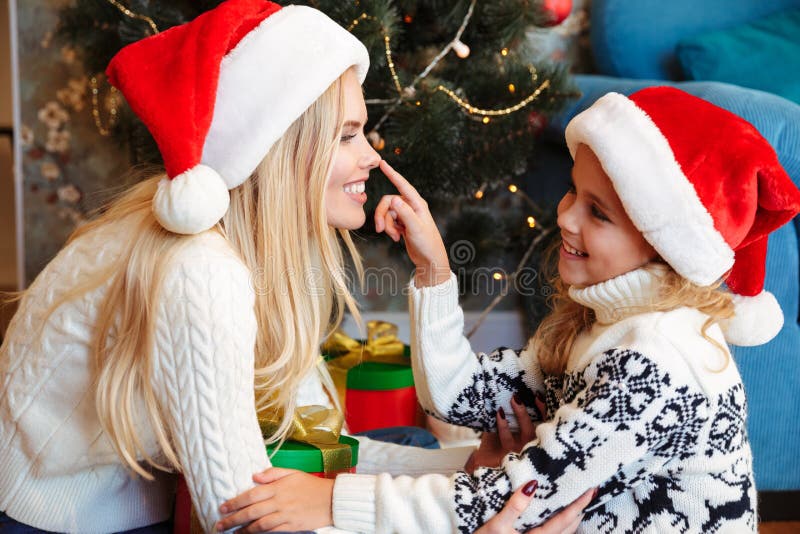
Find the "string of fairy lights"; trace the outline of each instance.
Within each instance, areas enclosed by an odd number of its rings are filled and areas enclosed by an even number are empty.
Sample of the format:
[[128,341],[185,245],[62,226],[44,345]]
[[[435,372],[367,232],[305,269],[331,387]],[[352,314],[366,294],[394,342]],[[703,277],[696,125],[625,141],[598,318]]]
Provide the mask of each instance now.
[[[459,59],[467,59],[470,54],[470,47],[460,39],[473,15],[477,0],[471,0],[461,24],[454,36],[422,71],[414,77],[411,83],[404,87],[400,80],[394,63],[391,36],[383,25],[379,24],[384,44],[384,52],[391,80],[397,93],[396,98],[367,100],[367,104],[388,104],[389,106],[366,137],[377,151],[383,150],[386,144],[379,132],[382,125],[401,104],[416,97],[416,87],[451,50]],[[442,84],[437,85],[435,91],[444,93],[462,112],[486,125],[495,117],[500,117],[515,113],[527,107],[550,87],[551,81],[547,78],[516,104],[498,109],[485,109],[472,105],[468,98],[460,96],[452,89]],[[99,74],[90,78],[92,98],[92,114],[98,132],[103,136],[108,136],[116,125],[119,117],[118,111],[119,99],[117,90],[112,85],[103,101],[109,115],[107,124],[103,125],[100,110]],[[510,286],[524,267],[538,244],[551,232],[553,228],[541,228],[539,234],[531,242],[521,260],[513,272],[507,275],[500,271],[494,273],[493,278],[498,281],[507,280],[506,288]],[[152,18],[136,13],[117,0],[105,0],[127,17],[147,23],[151,35],[159,34],[159,30]],[[466,336],[470,337],[482,323],[487,315],[508,292],[503,290],[481,314]],[[507,189],[533,208],[538,208],[530,197],[513,183]],[[363,13],[351,22],[347,29],[352,32],[361,22],[368,20],[378,20],[373,16]],[[476,200],[484,199],[487,185],[486,181],[473,195]],[[530,215],[525,219],[529,228],[536,229],[538,225],[535,217]],[[529,65],[532,83],[538,84],[538,73],[533,65]],[[513,83],[508,83],[507,90],[514,95],[517,89]],[[407,24],[414,21],[409,14],[402,18]],[[509,54],[508,48],[501,48],[500,55],[504,57]],[[398,155],[403,151],[399,146],[392,150]],[[420,100],[414,100],[415,106],[421,106]]]
[[105,100],[109,115],[108,124],[104,126],[101,118],[99,101],[100,101],[98,82],[97,76],[91,76],[90,82],[92,109],[92,114],[96,128],[101,136],[109,136],[116,125],[118,120],[118,92],[116,88],[111,86]]
[[[398,94],[395,101],[387,101],[394,104],[376,124],[372,131],[377,132],[383,123],[399,104],[409,97],[413,98],[416,92],[416,84],[425,77],[448,52],[452,49],[460,59],[466,59],[470,53],[469,47],[461,41],[461,36],[473,14],[477,0],[472,0],[463,20],[454,37],[429,64],[408,86],[403,87],[395,68],[390,35],[384,26],[380,24],[380,30],[383,36],[387,64],[393,84]],[[507,115],[523,109],[539,97],[541,93],[550,86],[550,79],[543,81],[533,92],[514,105],[499,109],[484,109],[470,104],[468,99],[460,97],[455,91],[441,84],[434,89],[444,93],[465,112],[469,115],[478,117],[484,124],[488,124],[492,117]],[[347,29],[352,32],[363,20],[378,20],[373,16],[363,13],[353,20]],[[536,83],[538,75],[534,66],[529,64],[532,80]],[[513,94],[517,91],[513,83],[508,85],[508,91]],[[499,52],[503,57],[507,56],[509,52],[508,48],[504,48]],[[409,24],[412,20],[410,15],[406,15],[403,20]],[[369,103],[388,103],[384,100],[368,102]],[[415,105],[420,105],[419,101],[415,101]]]
[[[453,39],[440,51],[423,71],[415,77],[410,85],[403,87],[396,72],[391,45],[391,38],[384,26],[380,25],[384,43],[384,51],[391,78],[398,95],[395,100],[368,101],[367,103],[384,104],[390,103],[391,105],[369,133],[368,138],[376,150],[382,150],[385,146],[385,142],[378,132],[385,121],[398,106],[407,99],[415,96],[417,83],[424,78],[451,49],[461,59],[466,59],[470,53],[469,47],[461,41],[461,37],[473,14],[476,0],[472,0],[463,20]],[[500,109],[484,109],[472,105],[467,98],[462,98],[453,90],[441,84],[436,87],[436,91],[440,91],[447,95],[462,111],[486,124],[490,122],[492,117],[503,116],[520,111],[539,97],[541,93],[550,87],[550,80],[546,79],[536,89],[516,104]],[[508,293],[508,289],[515,281],[540,242],[552,232],[553,228],[543,228],[535,238],[531,240],[525,253],[512,273],[507,275],[499,270],[492,274],[495,281],[506,281],[505,287],[482,312],[466,334],[468,338],[474,334],[488,315]],[[519,196],[531,207],[537,207],[532,199],[514,184],[509,184],[508,189],[511,193]],[[353,31],[362,21],[375,18],[363,12],[359,17],[353,20],[347,30]],[[532,214],[525,218],[529,229],[537,229],[537,220]],[[484,183],[474,195],[477,200],[483,200],[488,183]],[[535,85],[539,77],[534,65],[528,65],[532,80]],[[514,83],[508,83],[508,91],[513,94],[517,91]],[[504,58],[510,52],[506,47],[499,52]],[[408,23],[412,21],[410,15],[404,15],[404,22]],[[401,149],[396,146],[394,152],[399,155]],[[416,100],[415,105],[420,106],[420,101]]]
[[[109,116],[107,125],[103,125],[100,109],[101,107],[100,103],[99,74],[90,77],[90,82],[92,109],[91,110],[96,129],[101,136],[109,136],[112,132],[118,121],[119,116],[118,114],[119,98],[117,89],[113,86],[109,86],[109,91],[103,101],[108,112]],[[105,0],[111,5],[120,11],[123,15],[132,19],[143,21],[148,24],[151,35],[159,34],[159,30],[152,18],[136,13],[128,8],[117,0]]]

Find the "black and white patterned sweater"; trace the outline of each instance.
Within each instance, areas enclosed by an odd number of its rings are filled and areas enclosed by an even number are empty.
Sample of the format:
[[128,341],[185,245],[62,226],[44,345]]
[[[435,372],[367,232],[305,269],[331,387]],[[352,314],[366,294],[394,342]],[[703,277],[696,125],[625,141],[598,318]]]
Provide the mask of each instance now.
[[[532,347],[519,351],[501,348],[489,354],[474,354],[462,334],[463,324],[455,276],[442,285],[411,291],[413,365],[418,395],[426,411],[445,421],[487,431],[494,431],[496,409],[502,406],[514,426],[510,397],[516,392],[535,418],[534,392],[543,392],[547,406],[545,421],[538,426],[535,438],[518,454],[508,454],[499,469],[479,469],[472,475],[465,473],[411,477],[339,475],[334,491],[334,523],[338,527],[361,532],[471,533],[501,509],[513,490],[533,479],[539,482],[533,502],[515,526],[522,531],[540,523],[592,487],[599,486],[598,498],[589,506],[578,532],[737,532],[756,532],[756,495],[752,472],[752,459],[745,428],[746,406],[743,386],[734,362],[699,334],[707,316],[692,308],[641,314],[616,321],[615,309],[645,304],[658,288],[657,272],[640,269],[594,286],[569,292],[574,300],[595,310],[598,323],[575,341],[564,376],[543,375]],[[720,328],[710,327],[707,334],[726,347]]]

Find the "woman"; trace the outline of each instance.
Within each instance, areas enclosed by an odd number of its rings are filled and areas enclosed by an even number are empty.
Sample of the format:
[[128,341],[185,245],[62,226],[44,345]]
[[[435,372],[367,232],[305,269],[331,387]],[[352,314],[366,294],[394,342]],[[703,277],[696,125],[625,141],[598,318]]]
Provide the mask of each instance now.
[[[369,64],[364,45],[317,10],[256,0],[229,0],[193,21],[128,46],[112,60],[107,73],[157,140],[167,171],[144,179],[111,204],[98,218],[77,230],[24,294],[0,351],[4,391],[0,399],[0,521],[4,531],[163,532],[169,527],[177,470],[183,474],[204,529],[212,530],[222,502],[254,486],[251,474],[270,467],[257,417],[276,417],[282,422],[270,442],[284,438],[295,406],[330,403],[334,395],[328,375],[319,365],[319,342],[340,323],[344,308],[360,318],[344,277],[342,242],[360,271],[359,257],[347,232],[365,223],[363,184],[380,160],[363,135],[366,113],[360,86]],[[452,472],[463,466],[471,450],[429,451],[361,439],[361,472]],[[331,523],[328,516],[303,515],[317,526]]]

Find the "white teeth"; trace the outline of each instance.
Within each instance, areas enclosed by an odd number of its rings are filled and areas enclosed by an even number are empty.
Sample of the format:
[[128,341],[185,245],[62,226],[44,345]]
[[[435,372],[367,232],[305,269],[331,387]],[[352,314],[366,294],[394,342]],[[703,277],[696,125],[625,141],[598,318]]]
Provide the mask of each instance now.
[[574,255],[581,256],[586,256],[587,254],[576,249],[572,247],[565,242],[563,242],[564,248],[570,253]]
[[343,186],[344,193],[355,194],[359,194],[365,192],[365,182],[361,181],[363,182],[359,182]]

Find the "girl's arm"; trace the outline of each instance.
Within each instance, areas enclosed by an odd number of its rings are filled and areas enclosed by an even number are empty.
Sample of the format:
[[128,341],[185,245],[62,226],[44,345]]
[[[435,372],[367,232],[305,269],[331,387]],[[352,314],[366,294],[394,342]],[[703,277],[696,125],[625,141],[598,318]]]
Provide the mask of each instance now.
[[[404,239],[407,251],[416,268],[409,306],[412,326],[412,356],[418,397],[426,410],[445,421],[482,430],[494,431],[496,410],[501,406],[510,414],[510,398],[515,392],[533,417],[537,417],[533,392],[543,390],[541,375],[536,357],[531,351],[514,351],[502,347],[489,354],[474,354],[463,334],[463,313],[458,305],[458,289],[455,277],[450,271],[447,253],[438,230],[425,201],[408,181],[383,161],[380,165],[383,172],[398,189],[399,195],[386,195],[378,203],[375,213],[375,225],[378,232],[385,231],[395,242]],[[516,428],[516,422],[511,420],[512,428]]]
[[473,352],[467,339],[462,334],[464,326],[463,312],[458,304],[458,289],[455,275],[451,274],[447,281],[436,286],[417,288],[412,286],[409,300],[413,370],[418,397],[424,409],[436,417],[450,423],[495,433],[498,409],[502,408],[512,429],[519,429],[510,402],[513,395],[525,406],[531,419],[535,421],[543,419],[536,408],[535,395],[544,393],[544,378],[537,357],[530,343],[523,351],[500,347],[488,354]]
[[[208,247],[191,243],[174,261],[162,285],[159,301],[152,374],[154,393],[160,403],[170,436],[194,504],[205,531],[211,531],[220,514],[218,508],[224,501],[254,486],[252,474],[270,466],[256,416],[254,397],[254,352],[256,329],[253,291],[248,270],[235,258],[207,251]],[[202,243],[214,238],[204,236],[197,239]]]
[[642,483],[656,483],[650,476],[673,458],[684,458],[696,453],[700,429],[708,416],[708,400],[691,379],[683,380],[671,372],[679,363],[669,367],[631,350],[613,350],[600,355],[575,382],[577,391],[571,402],[560,407],[552,419],[538,426],[535,439],[518,454],[508,454],[499,469],[478,469],[473,476],[461,472],[452,476],[430,475],[414,478],[408,477],[339,475],[334,486],[333,508],[334,524],[339,528],[364,532],[473,532],[498,512],[516,489],[532,480],[539,482],[535,497],[516,525],[519,531],[537,525],[575,500],[590,487],[600,486],[598,504]]

